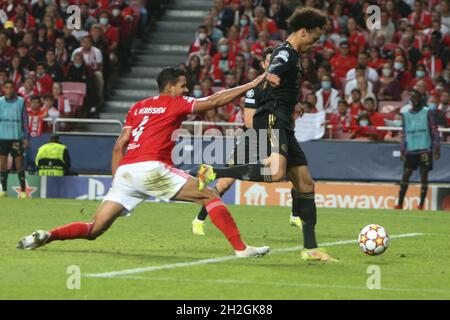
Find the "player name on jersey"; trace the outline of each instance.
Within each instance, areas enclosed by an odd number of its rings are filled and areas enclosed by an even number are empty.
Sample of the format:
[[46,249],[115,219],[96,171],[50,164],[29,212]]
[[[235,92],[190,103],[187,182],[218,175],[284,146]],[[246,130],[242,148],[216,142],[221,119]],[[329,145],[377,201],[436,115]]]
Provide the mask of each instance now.
[[167,108],[165,107],[145,107],[141,109],[135,111],[135,115],[150,114],[161,114],[165,113]]

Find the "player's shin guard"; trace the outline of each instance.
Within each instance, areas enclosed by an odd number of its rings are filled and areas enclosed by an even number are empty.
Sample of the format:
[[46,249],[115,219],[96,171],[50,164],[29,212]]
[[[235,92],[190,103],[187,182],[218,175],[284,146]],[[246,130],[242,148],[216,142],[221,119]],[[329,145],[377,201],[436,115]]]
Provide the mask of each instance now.
[[403,205],[404,199],[408,189],[409,185],[409,183],[401,182],[400,187],[399,196],[398,205],[399,207],[403,207]]
[[307,193],[301,193],[295,192],[294,195],[297,200],[298,208],[298,214],[301,219],[303,224],[303,228],[304,248],[309,249],[318,248],[315,235],[315,227],[317,220],[317,211],[315,201],[315,192]]
[[25,171],[18,171],[17,173],[20,184],[21,190],[23,192],[27,191],[26,190],[26,186]]
[[71,223],[54,229],[49,231],[51,235],[48,241],[49,242],[56,240],[60,240],[83,239],[90,239],[90,235],[92,230],[93,225],[92,223],[78,222],[74,222],[76,223]]
[[420,202],[420,207],[423,208],[425,203],[425,199],[427,195],[428,189],[428,184],[423,184],[421,185]]
[[269,168],[260,163],[256,164],[252,164],[240,165],[230,167],[222,168],[214,168],[214,172],[216,173],[216,179],[227,177],[241,180],[259,182],[272,182],[272,177],[270,173],[265,174],[267,173],[263,171],[269,171]]
[[214,224],[225,236],[231,244],[234,249],[240,251],[245,250],[246,246],[241,240],[240,233],[231,215],[220,198],[216,198],[205,205],[205,207],[209,215],[211,220]]
[[0,173],[0,177],[2,189],[3,192],[7,192],[7,183],[8,175],[8,171],[3,171],[1,172]]

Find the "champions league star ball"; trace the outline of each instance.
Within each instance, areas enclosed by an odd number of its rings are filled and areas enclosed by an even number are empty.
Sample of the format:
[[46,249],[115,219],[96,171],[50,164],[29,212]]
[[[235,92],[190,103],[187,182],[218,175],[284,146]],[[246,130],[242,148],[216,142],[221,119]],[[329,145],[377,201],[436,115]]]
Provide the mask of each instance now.
[[390,241],[387,233],[385,229],[381,226],[374,224],[370,224],[372,225],[368,225],[362,229],[359,235],[358,240],[360,248],[365,254],[373,256],[376,255],[381,255],[389,246]]

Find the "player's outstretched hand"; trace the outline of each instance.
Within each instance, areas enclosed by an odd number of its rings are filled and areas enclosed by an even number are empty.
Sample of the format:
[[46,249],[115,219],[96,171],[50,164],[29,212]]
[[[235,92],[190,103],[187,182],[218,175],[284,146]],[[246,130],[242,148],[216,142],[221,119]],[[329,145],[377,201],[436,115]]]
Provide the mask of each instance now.
[[280,85],[281,80],[280,79],[277,75],[270,73],[268,73],[266,77],[266,79],[269,83],[271,86],[275,87],[279,85]]
[[255,87],[259,85],[266,77],[267,76],[267,72],[265,72],[256,78],[251,82],[253,87]]

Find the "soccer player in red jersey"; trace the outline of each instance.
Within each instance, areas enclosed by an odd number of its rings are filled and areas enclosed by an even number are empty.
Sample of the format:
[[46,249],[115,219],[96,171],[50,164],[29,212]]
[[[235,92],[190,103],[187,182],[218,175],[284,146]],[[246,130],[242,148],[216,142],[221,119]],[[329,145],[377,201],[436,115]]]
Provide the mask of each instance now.
[[256,87],[263,79],[264,75],[245,85],[222,91],[198,100],[181,96],[187,92],[185,73],[173,68],[165,68],[159,75],[157,79],[160,95],[143,100],[137,103],[129,110],[124,128],[114,147],[112,155],[112,172],[114,176],[112,186],[90,223],[76,222],[47,231],[38,230],[19,241],[17,247],[21,249],[33,249],[57,240],[80,239],[94,240],[108,229],[119,216],[130,213],[138,205],[150,196],[165,200],[177,200],[194,202],[206,207],[211,220],[222,232],[231,244],[237,256],[244,257],[260,256],[268,253],[269,247],[247,247],[241,239],[239,231],[231,215],[215,190],[209,188],[199,192],[196,179],[185,172],[174,168],[171,155],[175,142],[172,135],[188,114],[206,111],[229,103],[248,90]]

